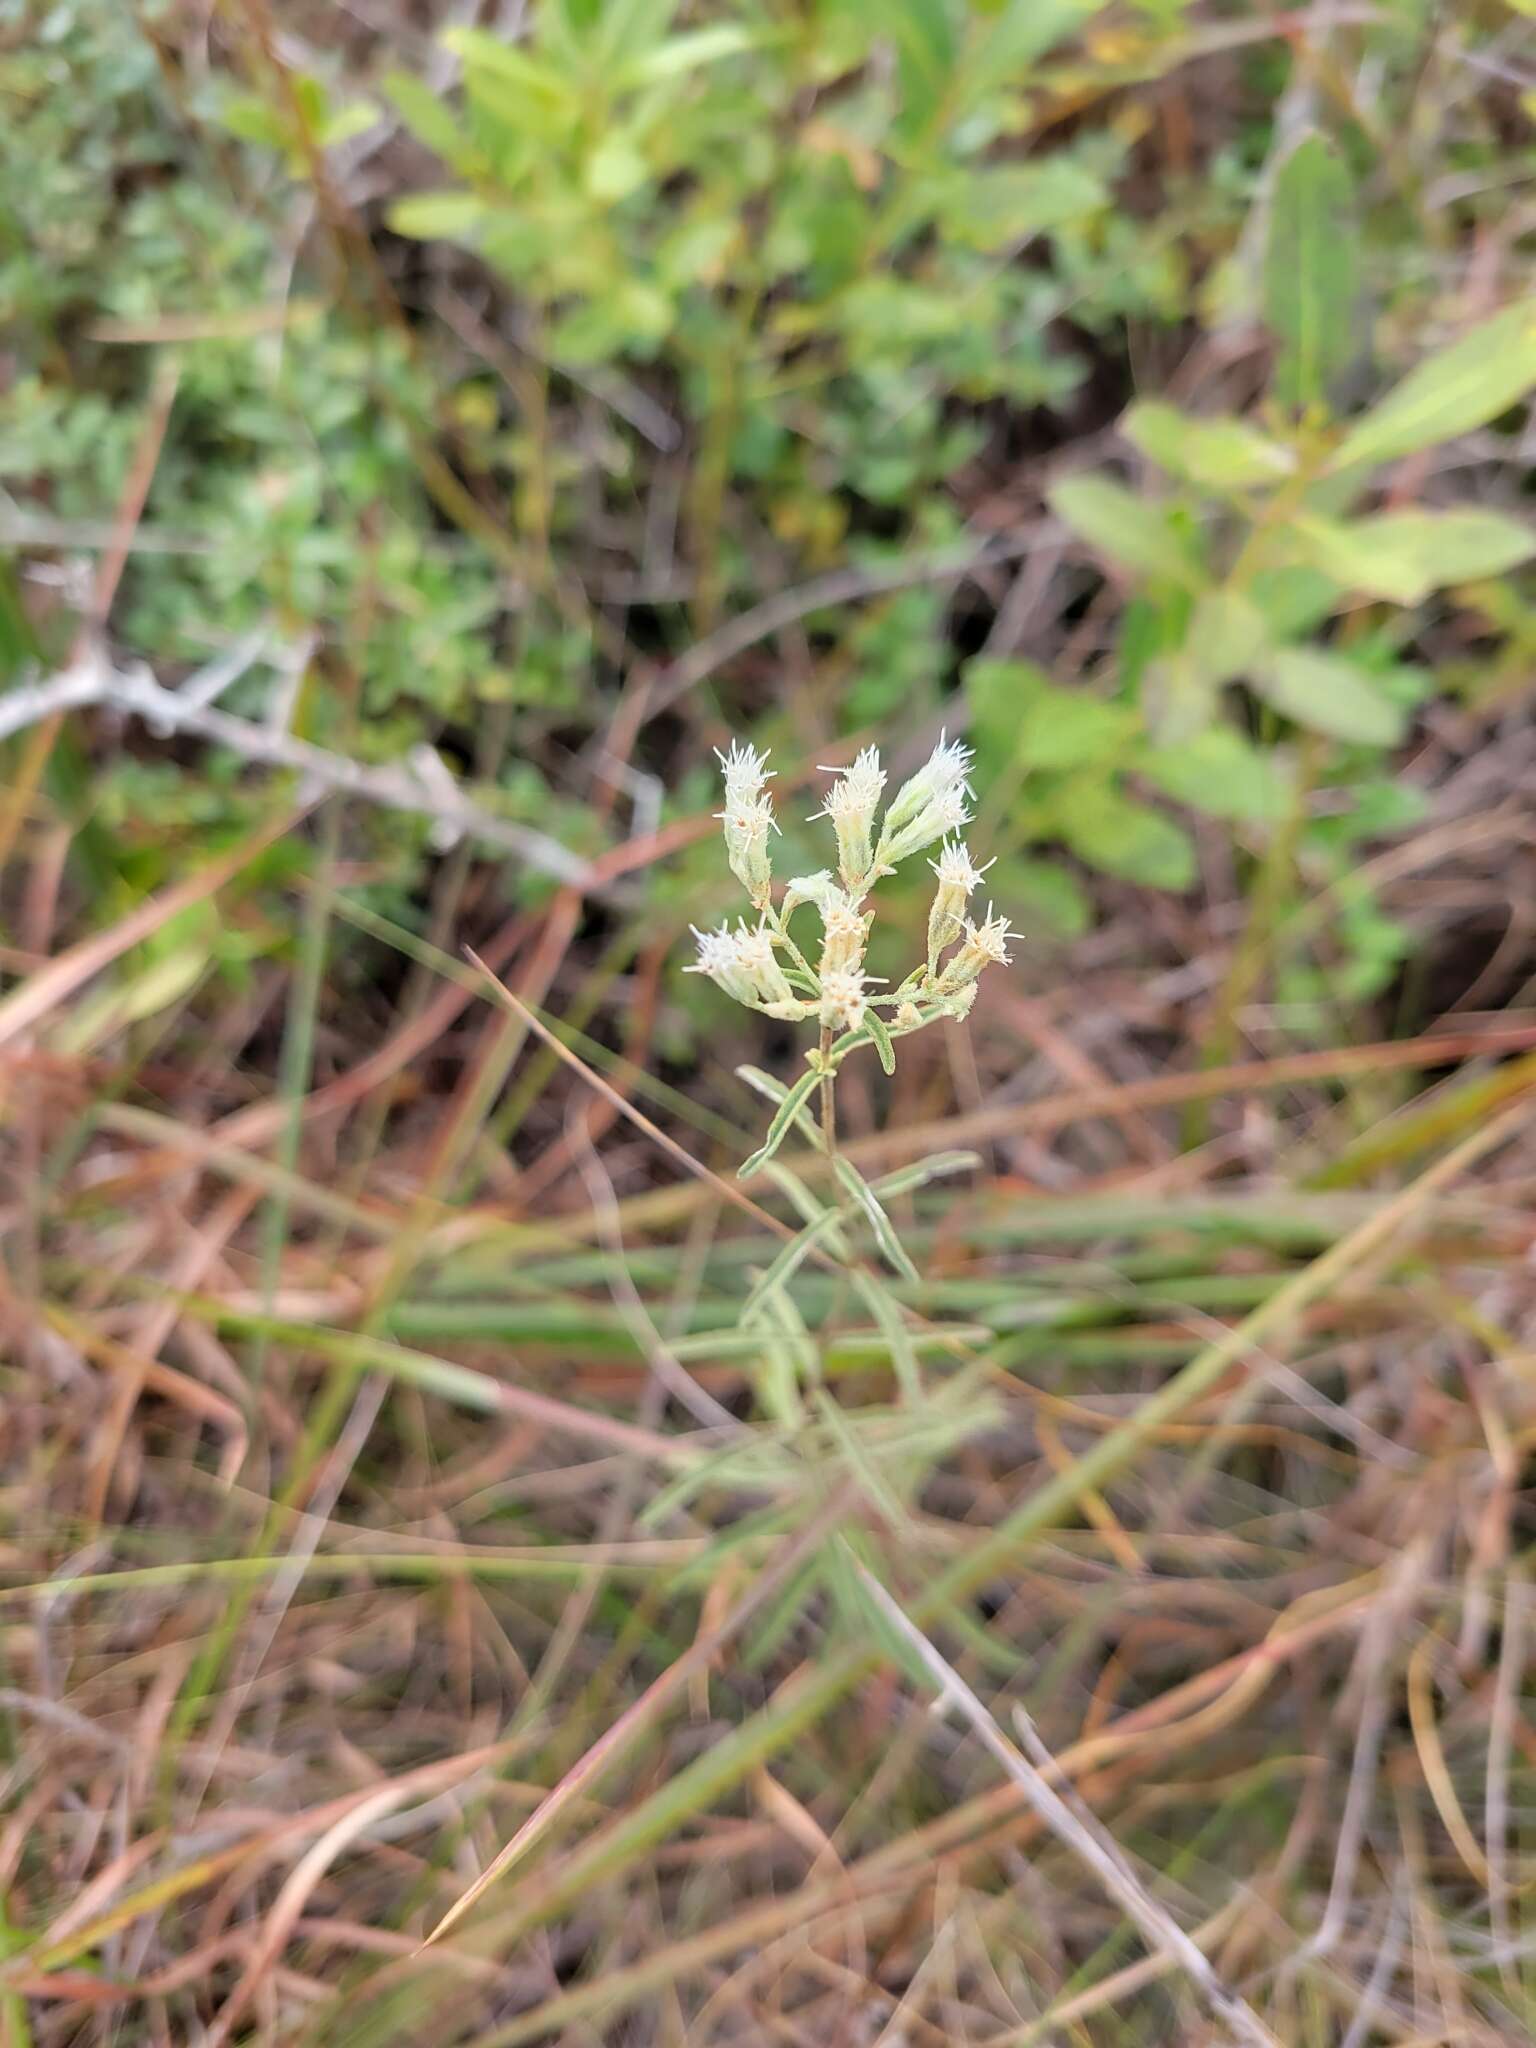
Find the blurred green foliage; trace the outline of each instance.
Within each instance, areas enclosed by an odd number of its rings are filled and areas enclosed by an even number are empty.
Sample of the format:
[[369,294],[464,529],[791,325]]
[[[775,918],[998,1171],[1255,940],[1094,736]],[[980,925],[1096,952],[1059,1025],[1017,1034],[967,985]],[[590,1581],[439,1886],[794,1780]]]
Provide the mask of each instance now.
[[[984,825],[1019,913],[1070,933],[1090,920],[1094,874],[1182,892],[1198,881],[1198,817],[1219,821],[1253,873],[1283,845],[1284,893],[1346,880],[1358,842],[1408,820],[1393,756],[1428,696],[1477,684],[1422,638],[1425,606],[1466,606],[1504,675],[1533,643],[1530,606],[1509,574],[1529,555],[1530,519],[1496,457],[1536,375],[1529,303],[1479,317],[1460,260],[1510,175],[1498,111],[1419,76],[1424,22],[1411,4],[1336,30],[1371,66],[1372,100],[1275,125],[1298,74],[1257,19],[1198,20],[1178,1],[1109,10],[1089,0],[820,0],[792,11],[754,0],[544,0],[517,44],[475,28],[393,39],[277,11],[290,37],[274,50],[235,11],[194,52],[175,6],[0,0],[0,321],[13,338],[0,400],[0,515],[25,553],[56,561],[115,517],[159,375],[175,360],[175,400],[111,630],[163,672],[189,668],[257,625],[315,648],[293,715],[304,736],[379,761],[429,739],[513,814],[588,848],[603,832],[567,764],[603,732],[630,671],[670,657],[764,595],[836,566],[882,567],[1033,516],[1043,487],[1069,539],[1035,660],[957,630],[947,591],[919,584],[803,620],[824,727],[897,737],[959,688],[994,793]],[[763,654],[693,696],[697,737],[659,759],[665,818],[709,803],[704,746],[730,723],[778,739],[789,711]],[[130,759],[104,778],[97,818],[126,835],[211,826],[239,778]],[[1172,362],[1264,328],[1246,376],[1177,403],[1138,392],[1134,352]],[[1393,970],[1403,936],[1343,892],[1352,985],[1366,994]],[[1195,97],[1195,145],[1158,136],[1191,79],[1220,81],[1219,105]],[[380,839],[407,890],[427,837],[394,821]],[[698,903],[709,868],[684,851],[665,886],[680,906]],[[36,607],[47,654],[70,644],[74,606]],[[258,668],[228,701],[259,712],[271,683]],[[1412,104],[1418,126],[1408,153],[1392,124]]]

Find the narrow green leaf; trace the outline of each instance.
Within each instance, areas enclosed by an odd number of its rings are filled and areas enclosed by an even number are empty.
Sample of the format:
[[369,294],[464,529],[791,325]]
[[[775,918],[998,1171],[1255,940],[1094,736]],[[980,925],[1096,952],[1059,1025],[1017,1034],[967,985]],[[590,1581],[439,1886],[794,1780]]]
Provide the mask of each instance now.
[[647,85],[674,78],[752,49],[761,38],[741,25],[720,23],[671,37],[662,45],[623,69],[621,76],[625,84]]
[[1431,585],[1419,552],[1398,545],[1392,533],[1370,519],[1350,522],[1306,516],[1295,519],[1285,531],[1292,547],[1305,564],[1321,571],[1343,590],[1351,590],[1402,604],[1418,603]]
[[406,196],[395,202],[388,210],[389,225],[395,233],[414,239],[466,241],[472,239],[492,212],[486,202],[472,192],[444,191]]
[[1494,317],[1412,370],[1386,397],[1356,424],[1335,453],[1331,467],[1373,466],[1467,433],[1506,412],[1536,384],[1536,299],[1527,299]]
[[448,162],[463,169],[467,157],[471,155],[464,136],[452,112],[441,96],[412,74],[397,70],[387,73],[383,81],[383,91],[416,138]]
[[1122,431],[1144,454],[1174,475],[1219,493],[1275,483],[1295,472],[1295,452],[1237,418],[1197,419],[1159,401],[1134,404],[1122,420]]
[[764,1145],[738,1169],[738,1178],[745,1179],[752,1177],[771,1159],[788,1134],[802,1105],[809,1099],[817,1084],[819,1075],[809,1068],[789,1089],[771,1121]]
[[766,1298],[773,1292],[784,1288],[807,1257],[851,1211],[847,1205],[837,1209],[828,1209],[807,1225],[782,1247],[751,1289],[741,1309],[741,1320],[748,1323],[759,1313]]
[[1141,500],[1124,487],[1103,477],[1073,476],[1059,482],[1047,493],[1053,509],[1076,533],[1115,562],[1143,574],[1188,584],[1195,580],[1195,567],[1181,538],[1170,523],[1166,506]]
[[1402,737],[1405,721],[1398,707],[1378,692],[1367,675],[1356,665],[1341,656],[1309,649],[1291,648],[1276,651],[1255,669],[1251,685],[1265,700],[1301,725],[1339,738],[1367,744],[1393,745]]
[[1284,163],[1275,182],[1264,273],[1265,319],[1281,345],[1275,368],[1275,390],[1282,403],[1299,409],[1325,402],[1332,381],[1349,362],[1360,262],[1353,219],[1353,189],[1347,169],[1321,135],[1304,138]]
[[905,1399],[915,1405],[922,1397],[922,1383],[916,1341],[900,1305],[876,1277],[855,1268],[852,1274],[853,1284],[886,1339],[894,1375]]
[[445,32],[441,41],[461,59],[470,82],[495,80],[506,89],[503,104],[541,105],[545,110],[572,110],[580,106],[576,85],[551,64],[539,62],[524,50],[481,29],[454,27]]
[[902,1246],[890,1220],[874,1193],[850,1161],[838,1155],[835,1164],[839,1180],[863,1209],[881,1253],[896,1272],[904,1279],[916,1283],[920,1277],[914,1264]]
[[873,1192],[879,1197],[884,1198],[916,1191],[935,1179],[947,1177],[973,1169],[981,1164],[980,1156],[972,1151],[956,1150],[936,1154],[883,1176],[873,1184]]
[[789,1429],[797,1428],[803,1420],[800,1385],[816,1376],[816,1351],[804,1321],[789,1294],[777,1289],[765,1299],[749,1327],[761,1337],[761,1368],[755,1384],[764,1411],[776,1422]]
[[866,1010],[866,1021],[883,1069],[888,1076],[895,1072],[895,1054],[889,1031],[885,1023],[872,1008]]

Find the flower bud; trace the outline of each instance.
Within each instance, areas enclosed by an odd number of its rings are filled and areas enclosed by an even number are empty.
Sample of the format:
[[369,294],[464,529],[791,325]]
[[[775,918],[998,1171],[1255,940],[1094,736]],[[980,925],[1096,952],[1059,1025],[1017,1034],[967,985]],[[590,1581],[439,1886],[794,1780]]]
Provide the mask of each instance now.
[[832,898],[841,898],[842,893],[828,868],[809,875],[791,879],[786,887],[781,913],[787,918],[794,909],[805,903],[812,903],[821,911]]
[[872,839],[875,813],[886,779],[876,748],[867,748],[860,753],[851,768],[840,773],[828,794],[824,811],[813,815],[829,817],[837,836],[840,875],[844,888],[858,902],[868,890],[873,870]]
[[893,1022],[895,1029],[905,1032],[920,1028],[923,1020],[917,1005],[909,1000],[901,1003],[896,1009]]

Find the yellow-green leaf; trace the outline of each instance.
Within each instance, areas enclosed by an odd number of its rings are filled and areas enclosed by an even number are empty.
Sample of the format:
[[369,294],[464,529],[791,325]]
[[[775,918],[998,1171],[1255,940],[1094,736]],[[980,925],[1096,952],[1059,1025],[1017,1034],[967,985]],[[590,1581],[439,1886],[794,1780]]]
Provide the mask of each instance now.
[[1171,524],[1166,506],[1141,500],[1124,487],[1100,476],[1074,476],[1057,483],[1048,495],[1052,507],[1068,526],[1102,553],[1126,567],[1144,574],[1186,584],[1197,580],[1194,565],[1180,536]]
[[1122,422],[1122,430],[1142,452],[1172,474],[1214,491],[1239,490],[1279,482],[1295,470],[1295,452],[1237,418],[1196,419],[1158,401],[1133,405]]
[[1391,745],[1401,738],[1405,719],[1399,708],[1379,692],[1365,672],[1342,656],[1310,649],[1279,649],[1257,666],[1251,679],[1253,688],[1269,703],[1302,726],[1339,738],[1366,744]]
[[1414,369],[1349,432],[1333,457],[1333,468],[1375,465],[1445,441],[1480,427],[1515,405],[1536,383],[1536,299],[1527,299],[1499,313]]

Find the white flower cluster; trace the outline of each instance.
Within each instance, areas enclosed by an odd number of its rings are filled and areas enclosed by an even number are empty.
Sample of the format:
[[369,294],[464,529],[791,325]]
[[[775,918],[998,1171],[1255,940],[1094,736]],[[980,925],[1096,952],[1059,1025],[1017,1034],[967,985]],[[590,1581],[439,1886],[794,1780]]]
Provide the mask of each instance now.
[[[725,785],[724,833],[729,864],[759,914],[759,924],[695,933],[699,953],[687,971],[705,974],[739,1002],[790,1021],[816,1017],[826,1031],[868,1028],[879,1039],[916,1029],[940,1015],[965,1016],[973,1004],[980,973],[992,962],[1008,963],[1009,924],[991,911],[977,924],[966,908],[984,873],[955,834],[969,822],[971,750],[943,736],[924,766],[897,791],[877,829],[877,812],[887,779],[876,748],[866,748],[848,769],[838,770],[819,816],[831,821],[837,842],[838,874],[826,869],[788,881],[779,908],[773,904],[770,838],[778,830],[767,786],[766,754],[736,741],[721,759]],[[876,993],[863,964],[874,912],[863,907],[876,880],[936,841],[942,842],[938,859],[929,863],[938,881],[928,921],[926,960],[891,993]],[[821,919],[822,943],[814,967],[789,932],[792,913],[809,903]]]

